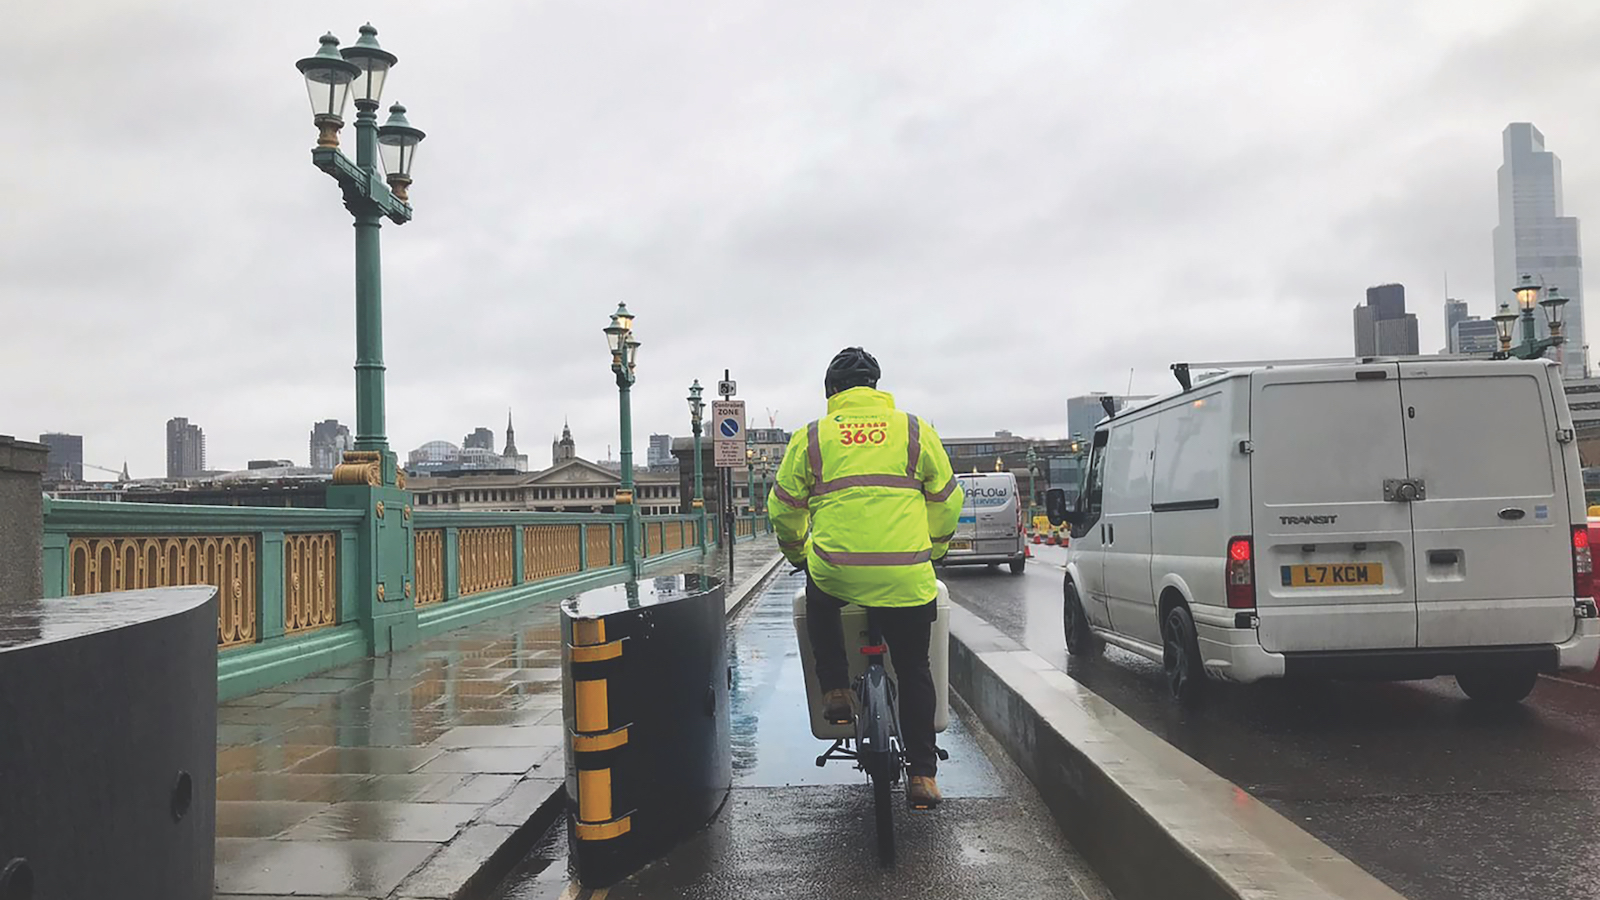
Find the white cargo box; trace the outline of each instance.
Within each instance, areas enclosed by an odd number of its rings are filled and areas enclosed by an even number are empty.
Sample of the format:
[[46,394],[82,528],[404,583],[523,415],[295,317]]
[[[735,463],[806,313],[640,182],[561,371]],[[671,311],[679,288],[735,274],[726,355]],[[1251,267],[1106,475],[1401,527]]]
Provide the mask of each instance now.
[[[833,725],[823,718],[822,692],[816,680],[815,667],[807,630],[805,607],[805,592],[803,588],[797,593],[793,606],[793,617],[799,645],[810,709],[811,730],[815,737],[825,740],[854,737],[853,725]],[[950,598],[946,586],[940,580],[937,595],[937,615],[930,638],[930,663],[936,691],[935,732],[944,732],[948,724],[949,641]],[[867,617],[865,608],[852,604],[845,607],[841,612],[849,674],[852,683],[865,670],[867,657],[858,650],[867,643]],[[891,677],[895,677],[892,652],[884,657]]]

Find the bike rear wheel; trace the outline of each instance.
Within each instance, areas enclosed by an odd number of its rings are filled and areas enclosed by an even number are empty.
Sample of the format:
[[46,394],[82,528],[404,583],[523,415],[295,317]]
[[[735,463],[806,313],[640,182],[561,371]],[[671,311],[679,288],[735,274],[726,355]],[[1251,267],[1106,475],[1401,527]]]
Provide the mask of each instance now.
[[885,866],[892,865],[895,860],[895,844],[893,819],[892,784],[886,773],[873,776],[874,801],[877,842],[880,861]]

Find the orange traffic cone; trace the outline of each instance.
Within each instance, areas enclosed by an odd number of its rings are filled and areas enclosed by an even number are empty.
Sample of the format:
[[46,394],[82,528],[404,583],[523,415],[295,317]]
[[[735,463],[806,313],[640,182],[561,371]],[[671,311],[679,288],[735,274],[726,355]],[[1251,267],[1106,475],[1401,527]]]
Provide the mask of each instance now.
[[1038,532],[1036,530],[1032,536],[1032,544],[1037,545],[1041,543],[1041,538]]
[[1033,558],[1033,554],[1031,552],[1031,546],[1025,543],[1024,548],[1025,549],[1024,558]]

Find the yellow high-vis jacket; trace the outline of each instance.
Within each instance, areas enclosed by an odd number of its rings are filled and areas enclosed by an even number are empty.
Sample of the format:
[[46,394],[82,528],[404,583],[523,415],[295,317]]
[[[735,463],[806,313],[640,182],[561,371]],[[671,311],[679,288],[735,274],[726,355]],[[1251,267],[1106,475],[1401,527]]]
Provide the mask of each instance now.
[[934,599],[937,591],[932,561],[945,555],[965,498],[937,432],[919,417],[896,409],[891,394],[859,386],[830,397],[826,416],[792,436],[768,501],[769,516],[786,559],[797,565],[803,560],[818,588],[840,599],[865,606],[916,606]]

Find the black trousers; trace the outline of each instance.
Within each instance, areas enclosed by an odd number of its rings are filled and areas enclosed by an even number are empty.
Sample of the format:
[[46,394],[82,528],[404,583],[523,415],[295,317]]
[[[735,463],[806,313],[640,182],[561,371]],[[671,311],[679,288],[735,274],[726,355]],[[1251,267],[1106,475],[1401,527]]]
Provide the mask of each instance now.
[[[934,776],[938,767],[934,726],[936,697],[929,656],[931,630],[937,614],[936,602],[930,601],[922,605],[907,607],[867,607],[868,617],[878,625],[891,654],[896,674],[898,705],[910,775]],[[819,684],[823,692],[850,687],[841,616],[847,602],[822,591],[808,575],[806,593],[807,632],[815,659]]]

